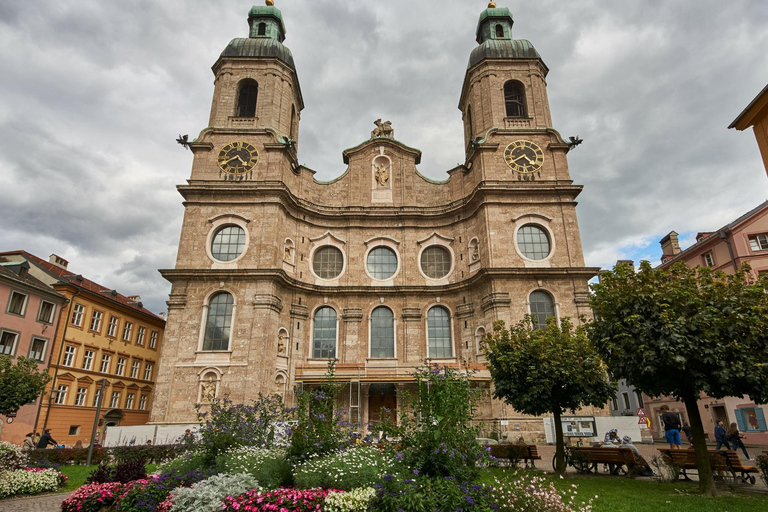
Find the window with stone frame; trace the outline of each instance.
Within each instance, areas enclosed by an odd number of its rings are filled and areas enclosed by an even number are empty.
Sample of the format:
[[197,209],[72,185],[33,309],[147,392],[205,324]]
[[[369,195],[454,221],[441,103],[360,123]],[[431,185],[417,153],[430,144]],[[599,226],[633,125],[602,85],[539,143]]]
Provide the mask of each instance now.
[[421,254],[420,263],[422,271],[428,278],[435,279],[440,279],[445,277],[450,273],[452,262],[451,253],[445,248],[438,245],[433,245],[423,250]]
[[92,316],[89,328],[89,331],[100,332],[103,315],[102,311],[95,310],[92,312]]
[[527,117],[527,111],[525,103],[525,89],[523,84],[516,80],[509,80],[504,85],[504,96],[506,117]]
[[93,407],[97,407],[100,400],[102,391],[100,386],[96,388],[92,405]]
[[113,391],[110,402],[110,408],[118,408],[119,406],[120,394],[122,394],[118,391]]
[[59,385],[55,391],[54,402],[56,405],[66,405],[66,398],[69,386],[67,385]]
[[441,306],[433,306],[427,313],[428,358],[448,358],[453,357],[450,314],[447,309]]
[[146,328],[142,326],[139,326],[138,330],[137,335],[136,345],[142,346],[144,343],[146,332]]
[[147,401],[147,395],[142,394],[140,397],[139,406],[139,410],[144,410],[146,409]]
[[156,349],[157,345],[158,332],[156,331],[151,331],[149,344],[149,348],[152,349]]
[[86,387],[78,387],[78,389],[76,395],[75,405],[78,406],[85,406],[87,395],[88,388]]
[[65,348],[63,360],[62,365],[66,367],[71,367],[74,365],[74,361],[76,353],[76,347],[68,344]]
[[8,305],[7,312],[14,315],[24,316],[26,308],[28,297],[27,295],[16,291],[11,291],[11,293]]
[[111,360],[111,355],[109,354],[103,354],[102,357],[100,369],[101,374],[102,373],[109,373],[110,364]]
[[126,359],[122,357],[119,357],[117,363],[115,375],[122,376],[124,375]]
[[527,258],[533,260],[542,260],[547,258],[551,251],[551,246],[549,236],[547,232],[543,227],[533,224],[528,224],[521,227],[517,232],[517,238],[516,242],[521,254]]
[[751,249],[756,252],[761,251],[768,250],[768,234],[758,234],[754,235],[751,235],[748,237]]
[[246,236],[245,230],[241,227],[236,225],[227,225],[217,230],[213,237],[211,244],[211,254],[215,260],[224,262],[236,260],[245,250]]
[[207,351],[228,350],[229,348],[234,302],[234,298],[230,293],[224,292],[220,292],[215,294],[211,297],[208,305],[202,350]]
[[385,306],[379,306],[374,309],[371,314],[371,321],[370,330],[371,334],[370,349],[370,358],[395,358],[395,336],[394,315],[391,309]]
[[550,294],[542,290],[537,290],[530,293],[529,300],[530,314],[534,316],[535,327],[539,329],[546,329],[546,319],[556,316],[554,300]]
[[379,246],[374,248],[368,253],[367,260],[367,269],[369,274],[375,279],[383,280],[391,278],[397,271],[398,267],[398,261],[396,253],[391,248],[384,246]]
[[123,334],[123,338],[122,336],[123,341],[131,341],[132,329],[133,325],[132,322],[126,321],[124,327]]
[[75,304],[72,311],[71,318],[71,325],[78,327],[82,327],[83,318],[85,311],[85,306],[81,304]]
[[125,408],[125,409],[129,410],[133,409],[135,393],[127,393],[126,397]]
[[114,316],[110,316],[110,318],[107,331],[107,336],[110,337],[116,337],[118,328],[119,320],[118,318]]
[[47,301],[41,301],[37,319],[40,322],[48,324],[52,324],[56,305]]
[[0,355],[13,355],[15,351],[16,344],[19,334],[15,332],[3,330],[4,331],[0,331]]
[[332,307],[324,306],[315,311],[313,330],[313,345],[312,358],[321,359],[328,359],[335,358],[336,354],[337,328],[337,313]]
[[334,246],[329,245],[320,248],[315,251],[313,255],[313,271],[320,279],[333,279],[337,277],[342,273],[344,264],[342,251]]
[[30,346],[29,357],[36,360],[40,362],[44,362],[46,357],[46,350],[48,339],[33,337]]
[[84,355],[82,368],[85,370],[92,370],[94,355],[94,351],[90,350],[85,350]]
[[710,251],[702,255],[704,266],[709,267],[714,267],[715,263],[713,253],[714,252]]
[[245,79],[240,82],[238,86],[238,93],[236,113],[236,117],[255,117],[256,108],[258,96],[258,84],[256,81],[249,79]]
[[130,377],[136,379],[134,378],[138,378],[138,375],[140,366],[140,362],[138,361],[133,361],[132,364]]
[[147,381],[151,380],[153,365],[149,363],[146,363],[145,366],[144,376],[144,380],[148,380]]

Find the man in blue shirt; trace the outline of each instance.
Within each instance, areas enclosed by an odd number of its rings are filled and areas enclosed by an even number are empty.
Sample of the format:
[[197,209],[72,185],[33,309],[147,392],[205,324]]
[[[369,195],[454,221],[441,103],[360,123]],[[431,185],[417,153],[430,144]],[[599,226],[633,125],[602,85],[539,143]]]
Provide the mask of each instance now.
[[718,420],[714,430],[715,437],[716,443],[716,450],[719,450],[723,445],[728,450],[732,449],[731,448],[728,442],[723,420]]

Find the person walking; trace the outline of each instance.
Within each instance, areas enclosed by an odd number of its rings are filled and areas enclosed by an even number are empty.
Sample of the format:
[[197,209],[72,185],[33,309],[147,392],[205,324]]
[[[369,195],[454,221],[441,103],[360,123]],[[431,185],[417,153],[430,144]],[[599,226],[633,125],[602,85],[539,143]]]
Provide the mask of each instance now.
[[748,460],[752,460],[749,455],[742,440],[741,441],[742,437],[739,431],[737,423],[733,422],[730,426],[727,432],[727,439],[730,445],[733,450],[741,449],[745,456]]
[[687,422],[683,422],[683,426],[681,430],[685,436],[689,444],[689,448],[693,450],[693,438],[692,431],[690,426]]
[[59,444],[51,437],[50,433],[50,429],[46,429],[40,439],[37,445],[37,449],[46,449],[49,445],[53,445],[55,448]]
[[26,436],[23,442],[22,448],[22,452],[28,453],[34,450],[35,448],[34,433],[30,432]]
[[669,443],[670,449],[681,449],[681,444],[680,431],[681,427],[679,417],[676,413],[671,413],[668,405],[662,405],[660,409],[662,413],[662,422],[664,423],[665,435],[667,442]]
[[714,430],[714,432],[716,443],[716,450],[719,450],[723,445],[728,450],[732,449],[728,442],[726,430],[725,429],[723,420],[718,420]]

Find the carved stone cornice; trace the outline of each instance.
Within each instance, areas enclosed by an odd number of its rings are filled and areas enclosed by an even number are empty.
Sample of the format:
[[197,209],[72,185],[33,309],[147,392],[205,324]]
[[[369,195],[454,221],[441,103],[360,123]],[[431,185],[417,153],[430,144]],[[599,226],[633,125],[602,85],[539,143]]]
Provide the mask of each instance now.
[[363,318],[362,308],[343,308],[342,318],[344,322],[361,322]]
[[309,314],[307,306],[302,304],[292,303],[290,313],[291,317],[308,318]]
[[178,294],[171,294],[166,302],[167,306],[168,306],[169,310],[174,309],[183,309],[187,304],[187,299],[186,295]]
[[404,322],[419,322],[422,318],[422,314],[420,308],[416,307],[403,307],[401,315]]
[[283,308],[282,300],[278,297],[274,295],[268,294],[258,294],[254,296],[253,305],[254,309],[269,309],[277,313],[281,312]]
[[511,300],[509,292],[492,292],[492,293],[482,298],[481,307],[484,313],[491,309],[502,308],[506,308],[510,307]]
[[590,296],[588,292],[575,292],[574,297],[574,301],[576,305],[583,306],[589,306],[590,300]]
[[456,318],[465,318],[473,316],[475,311],[474,304],[470,302],[471,303],[459,304],[456,308]]

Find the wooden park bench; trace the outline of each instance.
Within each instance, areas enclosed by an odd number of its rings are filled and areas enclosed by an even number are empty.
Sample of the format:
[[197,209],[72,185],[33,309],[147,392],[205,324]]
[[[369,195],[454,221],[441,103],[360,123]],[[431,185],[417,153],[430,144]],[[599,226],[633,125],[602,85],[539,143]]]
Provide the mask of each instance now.
[[514,444],[498,444],[494,445],[490,445],[490,455],[495,458],[501,466],[514,466],[519,461],[524,461],[526,467],[535,468],[535,460],[540,460],[541,456],[538,453],[536,445]]
[[[742,482],[754,484],[756,479],[748,473],[756,473],[760,470],[753,466],[743,466],[736,452],[731,450],[708,450],[710,462],[710,466],[714,474],[722,478],[725,474],[730,474],[734,480],[741,478]],[[698,471],[696,460],[695,450],[691,449],[659,449],[667,462],[671,463],[680,468],[683,479],[687,480],[691,480],[687,473],[690,469]]]
[[646,465],[645,461],[641,459],[637,460],[633,451],[629,448],[613,447],[609,448],[597,447],[571,447],[568,452],[566,463],[574,467],[577,471],[586,473],[596,469],[598,464],[606,464],[610,466],[611,470],[611,474],[618,474],[622,467],[628,474],[637,464]]

